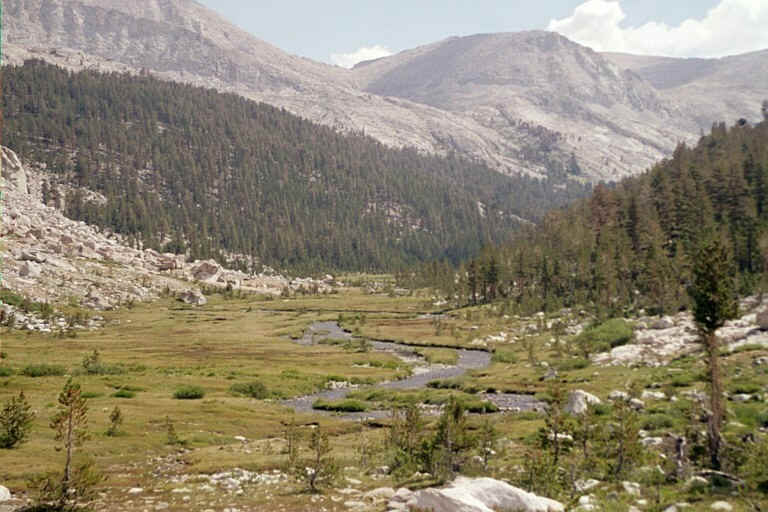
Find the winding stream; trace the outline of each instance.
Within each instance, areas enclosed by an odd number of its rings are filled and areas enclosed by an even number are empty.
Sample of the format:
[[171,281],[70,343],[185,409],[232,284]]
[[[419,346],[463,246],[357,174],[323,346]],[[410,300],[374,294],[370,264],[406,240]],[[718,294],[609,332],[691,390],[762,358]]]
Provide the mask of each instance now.
[[[415,363],[413,376],[400,380],[380,383],[364,389],[395,389],[402,390],[426,388],[429,381],[458,377],[470,370],[487,368],[491,362],[491,353],[481,350],[455,349],[458,353],[457,365],[428,365],[422,356],[415,351],[414,347],[401,343],[382,341],[370,341],[371,350],[392,353],[408,363]],[[530,395],[506,393],[486,393],[479,396],[495,404],[503,411],[520,411],[543,410],[545,405]],[[293,341],[299,344],[309,346],[328,339],[341,340],[351,340],[355,339],[350,333],[344,330],[335,322],[316,322],[309,327],[302,338]],[[328,390],[283,401],[284,405],[291,407],[298,412],[324,413],[312,408],[313,403],[319,399],[331,401],[344,399],[349,393],[358,389],[344,388]],[[350,419],[375,418],[389,415],[389,411],[367,411],[359,413],[344,413],[339,416]]]

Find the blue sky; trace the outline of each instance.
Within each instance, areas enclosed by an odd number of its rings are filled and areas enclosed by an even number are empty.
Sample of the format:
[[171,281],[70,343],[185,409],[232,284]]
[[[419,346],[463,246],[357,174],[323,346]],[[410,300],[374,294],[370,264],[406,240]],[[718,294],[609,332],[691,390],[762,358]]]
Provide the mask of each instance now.
[[768,35],[768,0],[390,0],[384,3],[365,0],[198,0],[256,36],[288,52],[317,60],[348,65],[360,57],[371,57],[362,50],[369,49],[376,53],[396,52],[456,35],[536,29],[554,29],[573,39],[598,49],[679,56],[717,56],[768,47]]

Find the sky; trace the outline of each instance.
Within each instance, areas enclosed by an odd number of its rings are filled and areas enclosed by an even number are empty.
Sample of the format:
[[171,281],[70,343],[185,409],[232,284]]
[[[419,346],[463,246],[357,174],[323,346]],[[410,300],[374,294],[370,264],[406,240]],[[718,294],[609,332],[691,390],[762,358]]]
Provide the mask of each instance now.
[[597,50],[680,57],[718,57],[768,48],[768,0],[389,0],[385,2],[368,0],[197,0],[257,37],[293,54],[350,68],[358,61],[380,57],[453,36],[538,29],[552,30]]

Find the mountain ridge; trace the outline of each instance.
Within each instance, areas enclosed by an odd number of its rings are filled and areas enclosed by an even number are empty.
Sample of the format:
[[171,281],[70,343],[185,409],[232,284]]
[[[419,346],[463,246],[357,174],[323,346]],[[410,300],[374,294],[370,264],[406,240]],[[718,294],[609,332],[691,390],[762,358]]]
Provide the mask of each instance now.
[[[630,65],[624,67],[608,54],[600,54],[556,34],[539,31],[454,37],[365,63],[348,70],[288,54],[242,30],[193,0],[141,0],[130,4],[116,0],[10,0],[6,2],[6,30],[3,34],[12,64],[34,56],[74,70],[93,68],[108,71],[149,72],[160,78],[214,88],[278,106],[307,119],[350,133],[365,133],[392,147],[413,147],[421,152],[446,155],[452,152],[483,161],[501,173],[540,176],[573,173],[577,179],[613,181],[642,171],[669,154],[679,142],[694,142],[714,121],[759,118],[760,95],[768,97],[768,88],[753,80],[748,91],[729,86],[740,68],[727,69],[712,99],[699,98],[711,83],[689,84],[682,90],[660,89]],[[471,63],[488,71],[501,53],[509,58],[502,62],[512,72],[516,64],[523,71],[515,88],[513,72],[507,73],[499,83],[481,83],[465,75],[462,83],[447,81],[441,62],[449,69],[480,53]],[[407,91],[398,81],[405,76],[416,80]],[[422,59],[410,70],[403,67],[403,59]],[[539,37],[539,47],[524,40]],[[466,41],[482,41],[474,49]],[[375,87],[371,75],[379,76]],[[386,68],[388,81],[381,77]]]

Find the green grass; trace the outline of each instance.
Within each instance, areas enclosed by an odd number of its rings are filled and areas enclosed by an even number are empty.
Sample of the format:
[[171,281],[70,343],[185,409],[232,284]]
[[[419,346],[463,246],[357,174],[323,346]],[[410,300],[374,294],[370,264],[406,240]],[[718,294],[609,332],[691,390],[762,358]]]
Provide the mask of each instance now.
[[244,396],[257,399],[264,399],[269,397],[270,395],[269,391],[263,383],[254,380],[253,382],[233,384],[229,389],[232,394],[238,396]]
[[64,366],[47,364],[32,364],[24,367],[21,372],[22,375],[35,378],[42,377],[58,377],[66,374],[67,370]]

